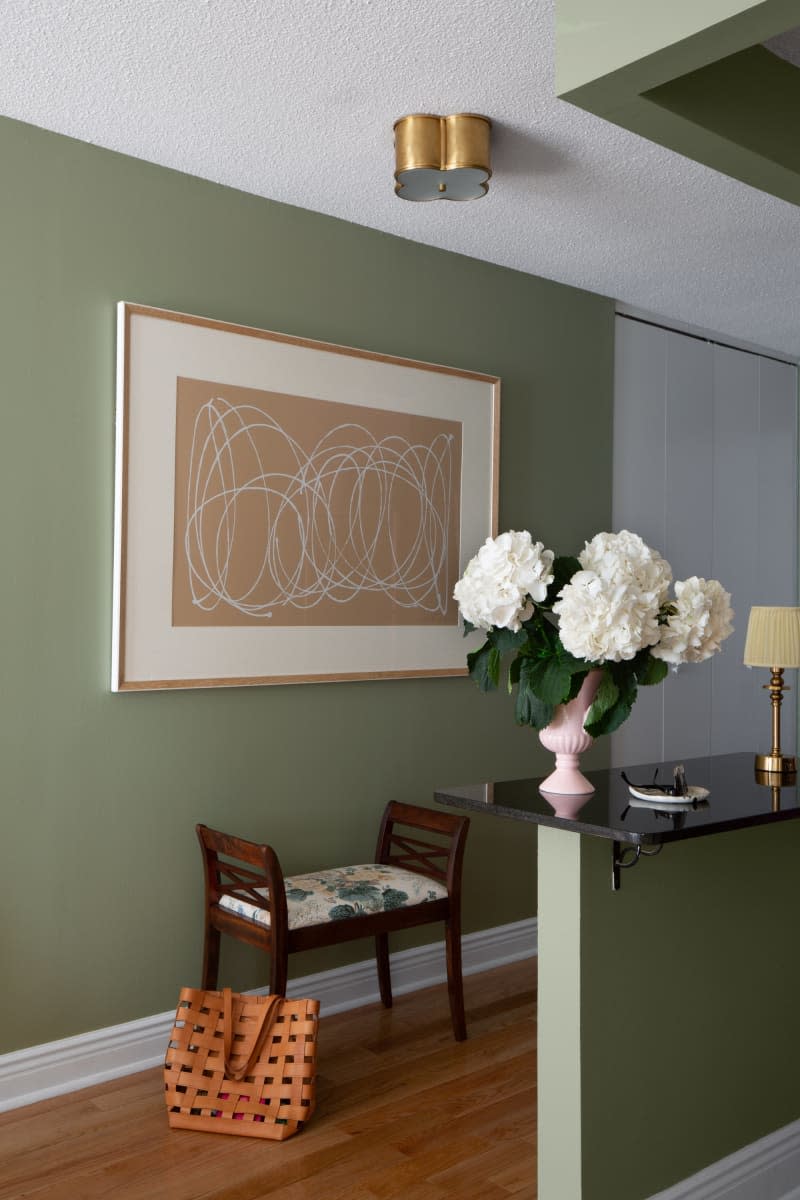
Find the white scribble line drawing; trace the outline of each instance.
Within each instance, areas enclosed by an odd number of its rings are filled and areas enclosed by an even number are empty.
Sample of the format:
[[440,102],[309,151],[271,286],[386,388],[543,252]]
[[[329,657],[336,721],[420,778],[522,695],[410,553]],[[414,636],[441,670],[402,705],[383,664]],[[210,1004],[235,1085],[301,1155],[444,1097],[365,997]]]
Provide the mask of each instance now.
[[[273,417],[256,406],[232,404],[217,396],[203,405],[195,418],[188,472],[185,547],[193,605],[209,612],[225,604],[250,617],[271,618],[276,607],[313,608],[325,600],[343,606],[362,593],[382,593],[399,606],[442,615],[450,603],[447,574],[455,447],[453,434],[438,434],[429,445],[412,443],[397,434],[378,439],[363,426],[349,422],[330,429],[308,453]],[[248,563],[249,579],[239,580],[238,595],[231,594],[231,573],[241,524],[239,509],[246,502],[251,532],[254,512],[260,513],[259,544],[236,558]],[[284,469],[271,471],[265,458],[272,445]],[[402,505],[403,529],[398,529],[398,505]],[[408,529],[409,513],[416,512],[416,525]]]

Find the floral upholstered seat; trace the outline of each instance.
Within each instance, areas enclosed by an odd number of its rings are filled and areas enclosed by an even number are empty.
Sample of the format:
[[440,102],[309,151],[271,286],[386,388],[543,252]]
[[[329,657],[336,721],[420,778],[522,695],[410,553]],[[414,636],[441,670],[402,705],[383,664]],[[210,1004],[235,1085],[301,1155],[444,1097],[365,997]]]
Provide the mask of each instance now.
[[[434,879],[396,866],[372,863],[325,870],[314,873],[286,877],[284,881],[290,930],[414,905],[447,897],[447,886]],[[219,907],[268,926],[270,922],[270,913],[245,899],[225,894],[219,898]],[[266,896],[266,889],[257,889],[259,894]]]

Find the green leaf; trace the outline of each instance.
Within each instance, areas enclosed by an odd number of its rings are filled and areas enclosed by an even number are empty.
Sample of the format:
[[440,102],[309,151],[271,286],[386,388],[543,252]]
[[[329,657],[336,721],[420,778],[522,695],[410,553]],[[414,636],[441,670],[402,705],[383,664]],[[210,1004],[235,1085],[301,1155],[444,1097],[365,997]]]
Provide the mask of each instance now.
[[614,679],[619,689],[621,699],[631,707],[636,699],[638,690],[635,660],[610,664]]
[[464,618],[463,621],[463,636],[466,637],[471,633],[477,628],[471,622]]
[[522,627],[526,632],[528,646],[532,652],[541,653],[545,651],[554,652],[557,642],[558,632],[556,627],[553,623],[542,611],[540,607],[535,607],[531,616],[523,623]]
[[543,728],[550,723],[553,715],[553,707],[540,700],[532,691],[521,685],[517,693],[515,709],[515,717],[518,724],[530,726],[538,730]]
[[548,668],[551,658],[544,656],[526,659],[526,665],[523,669],[526,673],[528,681],[532,689],[538,693],[540,688],[541,681]]
[[642,686],[652,686],[662,682],[668,673],[668,667],[665,662],[652,656],[647,650],[634,658],[636,679],[638,684]]
[[538,730],[545,728],[553,718],[554,708],[534,695],[531,701],[530,708],[530,717],[528,723]]
[[587,663],[587,660],[576,658],[561,647],[560,656],[560,660],[565,668],[573,675],[580,674],[584,677],[591,668],[591,664]]
[[595,699],[588,712],[584,722],[585,729],[594,737],[606,731],[603,725],[605,716],[612,710],[619,700],[620,690],[609,671],[604,671]]
[[543,662],[554,660],[565,663],[570,658],[561,644],[557,625],[551,616],[537,609],[530,620],[523,625],[527,633],[527,640],[525,652]]
[[[567,698],[568,701],[576,698],[583,684],[588,673],[587,669],[580,671],[574,671],[571,676],[569,694]],[[586,667],[584,662],[583,666]]]
[[467,655],[468,672],[483,693],[493,690],[498,686],[500,669],[500,653],[487,641],[481,648]]
[[569,694],[572,674],[568,666],[556,659],[552,659],[546,662],[545,668],[536,681],[535,686],[536,693],[541,700],[549,705],[554,706],[566,700]]
[[520,649],[528,642],[528,632],[522,628],[516,632],[509,629],[501,628],[490,631],[489,640],[501,656]]
[[507,687],[508,693],[511,694],[514,686],[519,682],[522,666],[526,659],[520,654],[515,657],[510,664],[508,676]]
[[521,659],[518,688],[515,707],[515,717],[518,724],[529,725],[537,729],[543,728],[552,720],[553,706],[544,701],[536,694],[534,681],[541,673],[542,664],[529,658]]
[[569,581],[576,572],[582,569],[579,561],[576,557],[566,556],[558,556],[554,560],[552,569],[555,581],[549,587],[545,603],[550,607],[554,603],[560,591]]
[[616,703],[597,721],[590,725],[589,720],[585,721],[585,727],[590,734],[595,737],[605,734],[609,734],[621,726],[630,714],[632,706],[625,697],[620,696]]
[[[628,718],[637,695],[636,668],[633,661],[617,663],[607,663],[604,669],[604,679],[601,684],[601,689],[608,679],[617,692],[617,698],[601,712],[595,713],[593,707],[585,724],[587,731],[595,737],[613,732]],[[602,703],[606,703],[611,694],[611,690],[607,684]]]

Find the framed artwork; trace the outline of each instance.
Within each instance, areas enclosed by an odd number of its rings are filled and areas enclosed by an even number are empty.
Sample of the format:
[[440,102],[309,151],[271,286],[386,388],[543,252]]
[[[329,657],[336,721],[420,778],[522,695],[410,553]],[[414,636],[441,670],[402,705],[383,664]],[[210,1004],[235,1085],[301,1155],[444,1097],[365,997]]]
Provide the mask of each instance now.
[[118,691],[463,674],[470,642],[461,636],[452,587],[486,536],[496,535],[500,381],[496,377],[358,350],[123,302],[118,305],[118,352],[112,689]]

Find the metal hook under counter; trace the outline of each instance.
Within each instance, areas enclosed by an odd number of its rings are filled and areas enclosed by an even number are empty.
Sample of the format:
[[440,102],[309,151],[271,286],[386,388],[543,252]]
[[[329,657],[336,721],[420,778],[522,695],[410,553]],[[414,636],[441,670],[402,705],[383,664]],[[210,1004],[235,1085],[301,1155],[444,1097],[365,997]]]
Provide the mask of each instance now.
[[612,845],[612,891],[619,891],[621,886],[621,870],[632,868],[639,862],[641,857],[654,857],[660,853],[663,848],[664,843],[660,843],[654,848],[648,849],[641,845],[627,845],[613,840]]

